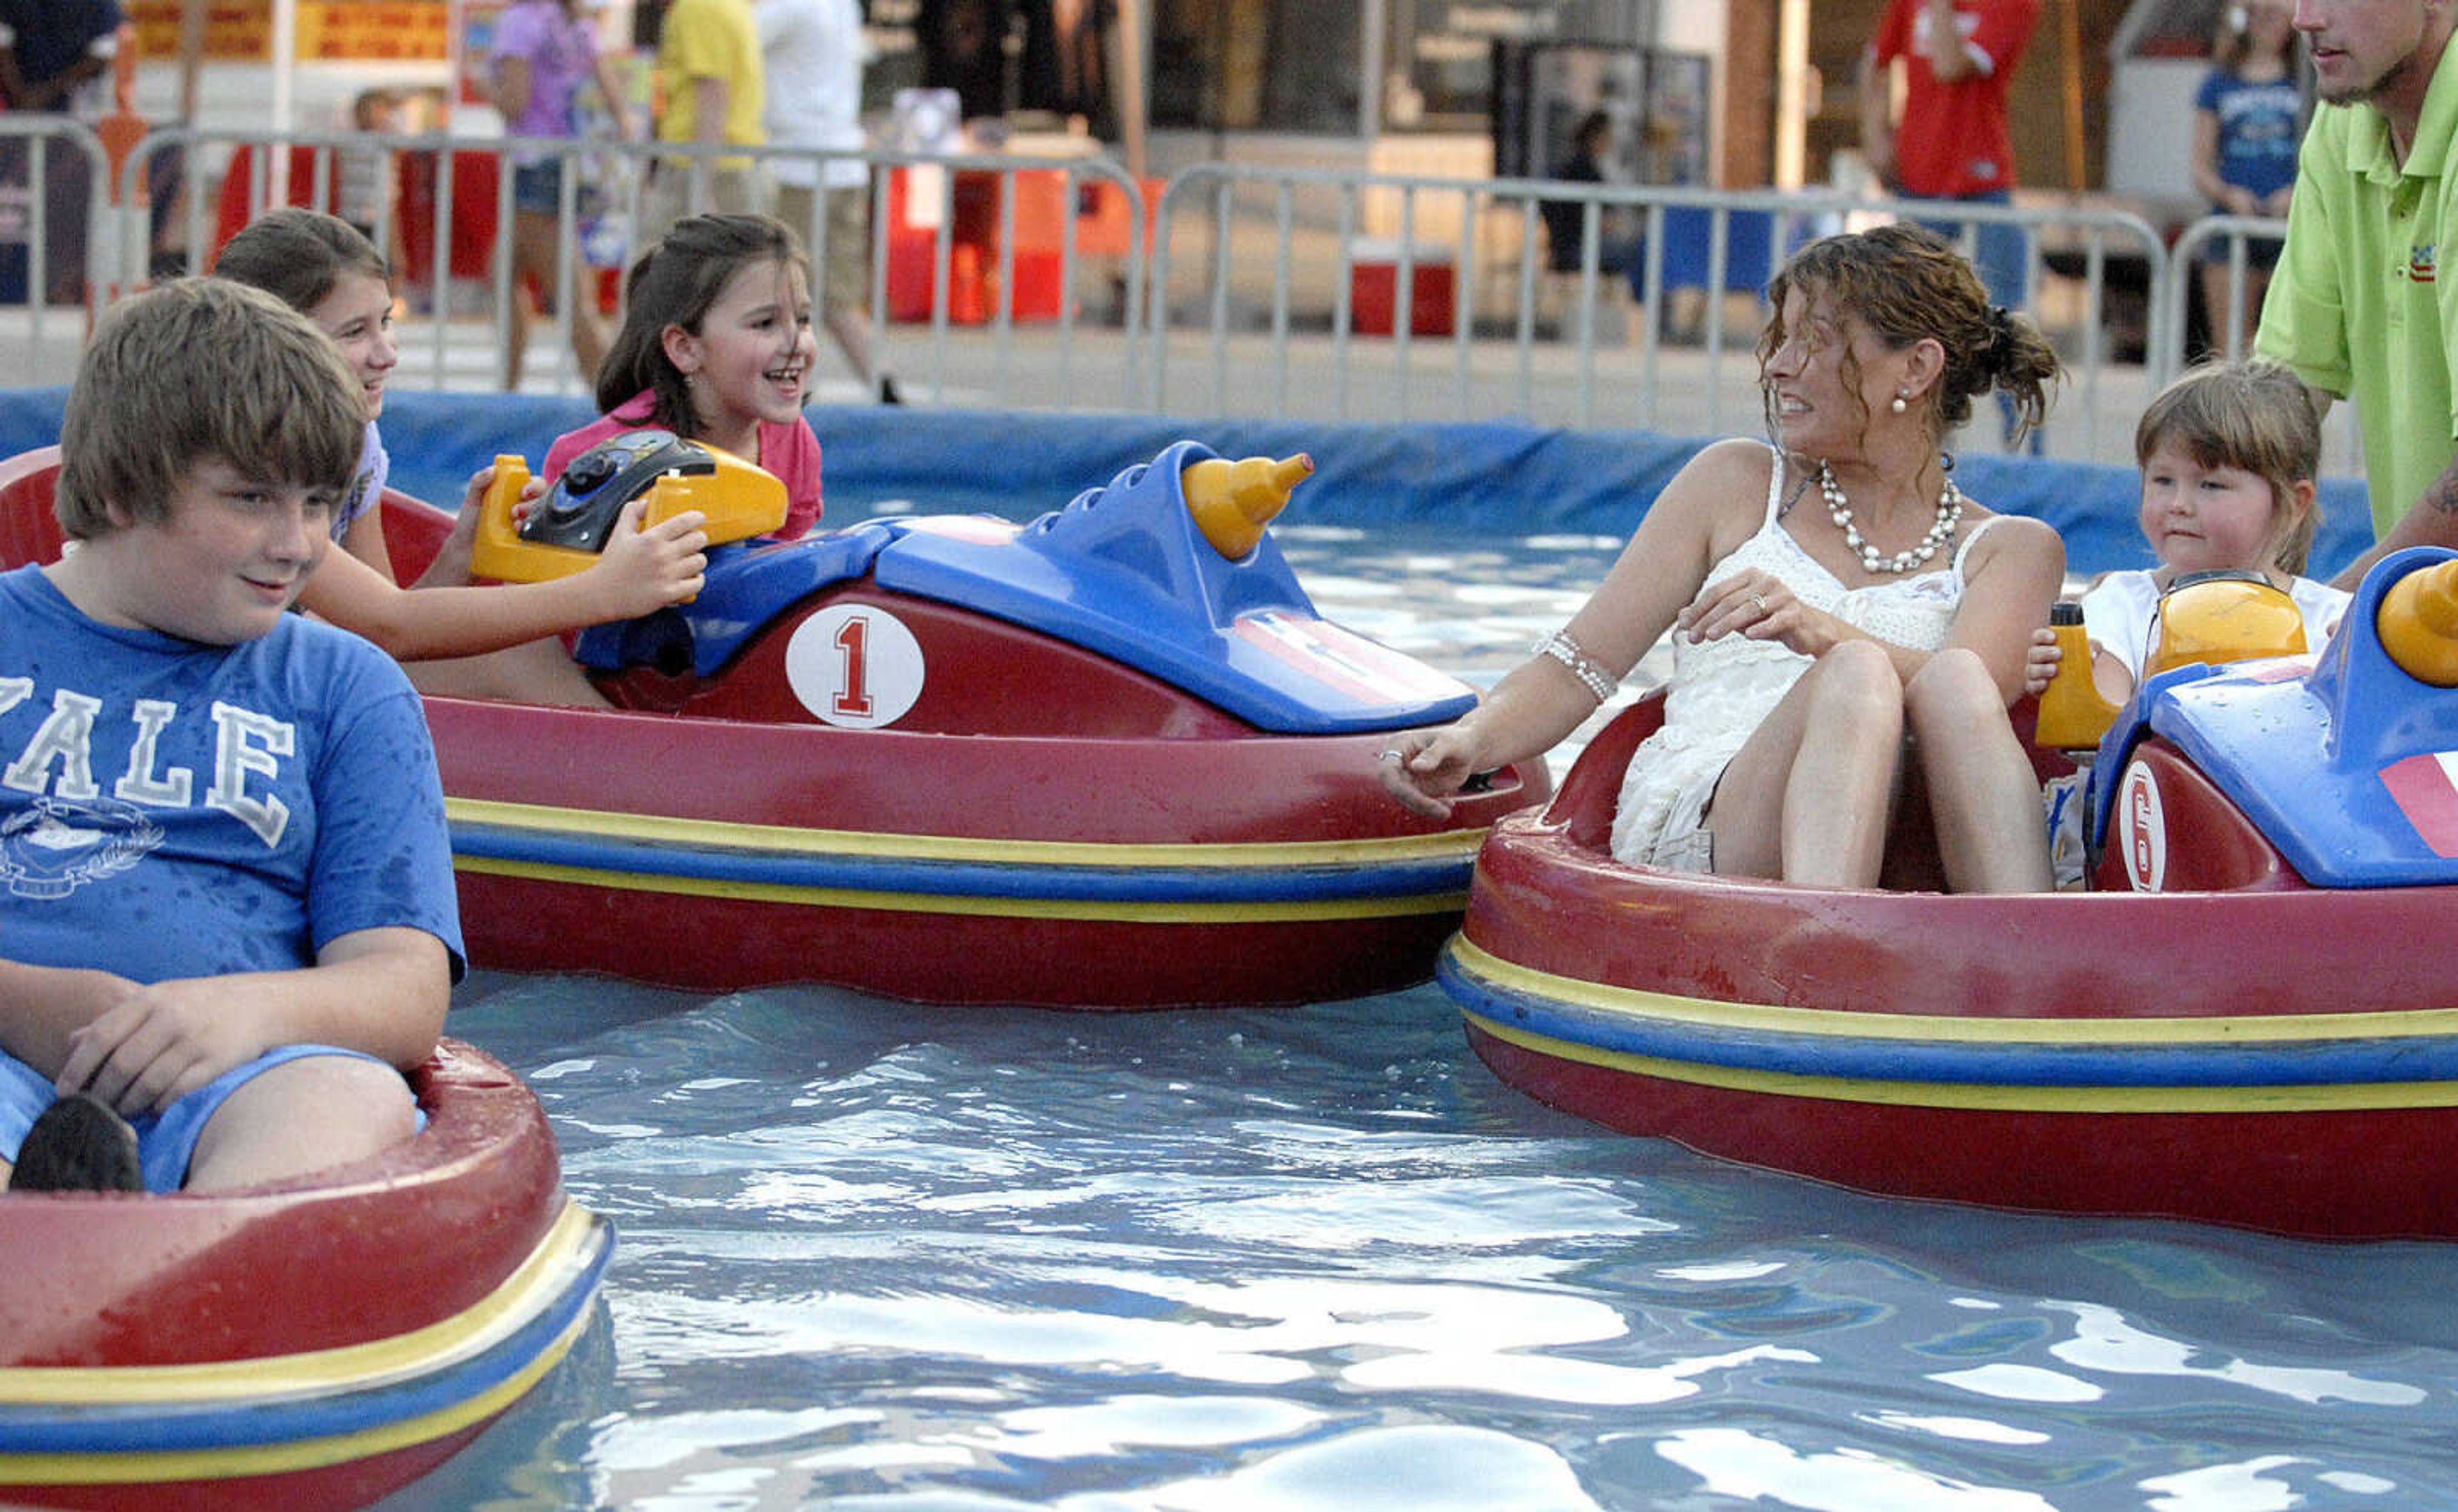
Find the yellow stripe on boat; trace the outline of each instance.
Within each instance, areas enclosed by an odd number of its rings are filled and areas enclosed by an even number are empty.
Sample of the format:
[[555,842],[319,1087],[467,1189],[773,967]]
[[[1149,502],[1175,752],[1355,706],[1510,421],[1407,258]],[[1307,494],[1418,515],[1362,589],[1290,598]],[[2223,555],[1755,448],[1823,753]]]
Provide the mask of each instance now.
[[490,1390],[422,1416],[340,1435],[265,1444],[142,1453],[0,1455],[0,1484],[33,1485],[133,1484],[213,1481],[285,1474],[341,1464],[430,1442],[483,1421],[510,1407],[563,1360],[592,1319],[584,1308],[533,1360]]
[[1670,1082],[1792,1098],[1979,1111],[2139,1114],[2167,1113],[2281,1113],[2384,1110],[2458,1106],[2458,1081],[2213,1087],[2038,1087],[1841,1078],[1735,1068],[1615,1051],[1526,1031],[1463,1007],[1463,1016],[1485,1033],[1544,1056]]
[[1461,935],[1447,947],[1463,971],[1506,991],[1651,1022],[1842,1039],[2085,1046],[2179,1046],[2458,1036],[2458,1007],[2337,1013],[2103,1019],[1926,1015],[1728,1003],[1612,985],[1536,970],[1493,956]]
[[280,1356],[191,1364],[115,1367],[48,1366],[0,1368],[0,1402],[15,1405],[117,1405],[146,1402],[194,1403],[314,1394],[346,1386],[372,1386],[412,1377],[475,1352],[493,1336],[534,1315],[564,1283],[570,1267],[586,1248],[601,1220],[568,1198],[553,1226],[517,1269],[486,1296],[461,1313],[411,1332],[361,1344]]
[[817,854],[1023,866],[1198,868],[1304,867],[1387,864],[1431,858],[1472,857],[1484,839],[1484,828],[1336,840],[1203,843],[1113,843],[851,831],[759,824],[447,797],[448,820],[526,832],[755,854]]
[[[477,1354],[556,1302],[602,1232],[604,1221],[568,1200],[556,1222],[521,1266],[489,1295],[454,1317],[394,1337],[323,1351],[202,1364],[113,1367],[11,1367],[0,1370],[0,1400],[15,1405],[108,1406],[266,1401],[381,1387],[443,1369]],[[0,1484],[115,1484],[221,1480],[317,1469],[429,1442],[488,1419],[520,1398],[567,1356],[593,1317],[585,1304],[540,1352],[496,1385],[430,1412],[334,1435],[269,1443],[102,1454],[87,1452],[0,1454]]]

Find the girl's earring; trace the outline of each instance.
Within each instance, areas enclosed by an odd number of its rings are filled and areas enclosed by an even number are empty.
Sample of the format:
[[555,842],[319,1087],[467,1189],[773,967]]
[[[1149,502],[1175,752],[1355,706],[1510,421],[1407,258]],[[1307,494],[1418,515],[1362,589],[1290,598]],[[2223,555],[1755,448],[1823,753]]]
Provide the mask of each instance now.
[[1907,396],[1900,391],[1893,398],[1889,406],[1892,413],[1900,415],[1906,412],[1908,406]]

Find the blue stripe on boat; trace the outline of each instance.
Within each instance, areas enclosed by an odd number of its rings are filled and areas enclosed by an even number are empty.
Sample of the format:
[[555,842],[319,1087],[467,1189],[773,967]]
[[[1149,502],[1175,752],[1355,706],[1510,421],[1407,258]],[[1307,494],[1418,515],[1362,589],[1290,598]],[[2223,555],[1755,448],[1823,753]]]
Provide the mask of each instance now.
[[1035,863],[999,864],[929,859],[812,853],[749,853],[512,830],[456,822],[450,827],[453,851],[460,856],[597,871],[789,886],[938,896],[1129,902],[1297,902],[1363,898],[1394,898],[1465,891],[1474,860],[1469,854],[1343,865],[1308,863],[1192,867],[1143,865],[1114,867]]
[[[157,1398],[122,1403],[32,1404],[0,1407],[0,1456],[52,1454],[136,1455],[286,1444],[368,1433],[441,1413],[474,1399],[529,1368],[571,1331],[594,1297],[612,1251],[612,1226],[593,1217],[585,1259],[566,1277],[549,1304],[480,1353],[398,1380],[341,1386],[334,1391],[295,1398],[260,1397],[192,1403]],[[248,1361],[232,1361],[234,1374],[244,1374]]]
[[1825,1032],[1802,1035],[1606,1011],[1509,987],[1469,970],[1448,949],[1436,963],[1438,983],[1470,1013],[1542,1037],[1609,1052],[1728,1069],[1868,1082],[2046,1087],[2295,1087],[2439,1082],[2458,1079],[2458,1035],[2422,1035],[2343,1040],[2109,1046],[1901,1040]]

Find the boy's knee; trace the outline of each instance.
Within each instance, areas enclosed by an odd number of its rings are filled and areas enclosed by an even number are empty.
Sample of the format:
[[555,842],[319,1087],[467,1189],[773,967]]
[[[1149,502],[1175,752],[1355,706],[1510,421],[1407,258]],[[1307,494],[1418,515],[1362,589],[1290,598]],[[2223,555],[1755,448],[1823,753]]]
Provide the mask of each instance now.
[[190,1164],[191,1187],[223,1186],[316,1170],[369,1155],[412,1137],[418,1128],[415,1100],[405,1078],[388,1065],[357,1055],[319,1054],[289,1060],[264,1069],[231,1093],[201,1129]]

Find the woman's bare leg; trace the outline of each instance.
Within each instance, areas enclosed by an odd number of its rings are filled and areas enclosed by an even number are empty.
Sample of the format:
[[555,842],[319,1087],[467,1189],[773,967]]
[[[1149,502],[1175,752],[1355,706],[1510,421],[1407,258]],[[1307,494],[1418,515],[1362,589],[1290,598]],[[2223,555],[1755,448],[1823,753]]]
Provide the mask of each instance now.
[[1878,880],[1902,748],[1903,715],[1901,684],[1885,652],[1871,643],[1846,642],[1821,657],[1769,715],[1724,770],[1705,827],[1715,836],[1715,865],[1719,873],[1769,877],[1824,885],[1866,887]]
[[1940,860],[1949,889],[1958,892],[2050,891],[2053,886],[2038,778],[2007,716],[2003,694],[1977,653],[1959,648],[1940,652],[1926,664],[1906,688],[1906,710],[1928,789]]

